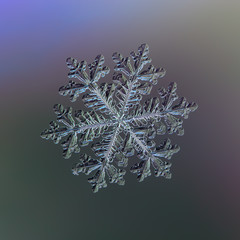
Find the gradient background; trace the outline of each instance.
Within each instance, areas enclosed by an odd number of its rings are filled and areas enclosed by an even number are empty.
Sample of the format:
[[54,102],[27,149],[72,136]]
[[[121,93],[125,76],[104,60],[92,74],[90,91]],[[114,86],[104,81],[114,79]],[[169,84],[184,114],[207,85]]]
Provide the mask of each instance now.
[[[240,113],[239,109],[240,71],[240,0],[181,0],[167,1],[157,0],[85,1],[81,0],[53,1],[2,0],[0,4],[0,39],[1,154],[0,179],[1,192],[0,209],[0,240],[20,240],[123,239],[150,239],[179,240],[222,239],[234,240],[240,239],[240,196],[239,125]],[[199,107],[184,124],[185,132],[184,137],[170,136],[172,142],[181,145],[181,151],[173,157],[172,180],[150,177],[140,184],[136,180],[136,175],[128,173],[126,177],[127,182],[124,188],[114,184],[96,194],[92,193],[85,175],[75,176],[71,174],[71,166],[79,158],[76,154],[68,160],[63,160],[61,146],[40,138],[40,134],[55,117],[52,107],[56,102],[79,109],[83,108],[81,101],[72,104],[67,97],[63,97],[58,94],[58,88],[68,82],[65,59],[70,56],[90,62],[100,53],[104,55],[108,66],[113,67],[111,56],[116,50],[126,56],[144,42],[149,43],[152,62],[156,67],[164,67],[167,71],[166,76],[159,81],[158,87],[167,86],[169,82],[176,81],[178,85],[178,94],[198,103]],[[111,73],[105,80],[111,82]],[[155,142],[160,143],[162,139],[158,137]],[[151,95],[156,96],[156,88]]]

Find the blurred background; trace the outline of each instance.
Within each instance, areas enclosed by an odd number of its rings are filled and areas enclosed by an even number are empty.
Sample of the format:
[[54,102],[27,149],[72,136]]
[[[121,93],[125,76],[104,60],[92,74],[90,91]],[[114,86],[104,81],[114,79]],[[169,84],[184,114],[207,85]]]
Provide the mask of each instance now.
[[[0,49],[1,155],[0,178],[1,193],[0,208],[0,240],[20,240],[113,239],[146,239],[183,240],[222,239],[235,240],[240,239],[240,196],[239,185],[240,181],[239,136],[240,44],[240,0],[174,0],[168,1],[158,0],[110,0],[94,1],[74,0],[62,1],[50,0],[34,1],[1,0],[0,5]],[[71,165],[79,159],[76,153],[69,160],[62,159],[62,147],[40,138],[40,133],[49,126],[49,121],[57,119],[51,107],[57,102],[78,109],[84,108],[80,99],[73,105],[67,97],[63,97],[58,94],[58,88],[68,82],[65,60],[69,56],[91,63],[100,52],[105,56],[107,66],[113,68],[112,53],[117,51],[127,57],[131,51],[135,51],[143,43],[148,43],[153,66],[164,67],[167,73],[150,95],[157,96],[157,87],[166,86],[174,80],[178,85],[178,95],[198,103],[199,107],[184,123],[185,135],[181,137],[175,135],[169,136],[173,143],[180,145],[181,151],[172,157],[172,180],[150,177],[138,184],[135,174],[127,173],[125,187],[113,184],[93,195],[84,173],[78,176],[71,175]],[[103,81],[111,82],[111,72]],[[159,144],[163,138],[158,136],[155,140]]]

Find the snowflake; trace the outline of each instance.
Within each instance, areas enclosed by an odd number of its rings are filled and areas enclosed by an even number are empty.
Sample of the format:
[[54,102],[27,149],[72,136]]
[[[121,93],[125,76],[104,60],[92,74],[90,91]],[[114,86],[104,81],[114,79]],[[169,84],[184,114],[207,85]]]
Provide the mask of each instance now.
[[47,139],[52,139],[56,144],[64,138],[61,144],[63,148],[63,157],[67,159],[74,153],[80,153],[80,147],[86,146],[96,138],[100,138],[99,142],[94,142],[91,147],[96,157],[92,157],[85,154],[80,155],[80,161],[73,166],[72,171],[75,176],[82,172],[88,174],[96,172],[89,180],[94,193],[107,186],[105,175],[108,174],[109,182],[124,185],[125,181],[123,177],[127,173],[124,169],[115,167],[127,167],[128,159],[136,153],[140,161],[131,167],[131,172],[136,173],[138,182],[151,175],[151,165],[156,177],[162,176],[168,179],[171,178],[169,159],[181,149],[178,145],[172,145],[169,139],[164,140],[158,147],[153,140],[156,134],[160,135],[176,133],[178,135],[184,135],[183,119],[188,118],[189,113],[197,109],[197,103],[188,103],[183,96],[178,103],[174,103],[178,98],[176,91],[177,87],[176,83],[170,83],[167,89],[161,88],[158,91],[160,98],[156,97],[150,98],[141,104],[142,95],[149,95],[153,86],[165,75],[165,70],[149,65],[147,69],[142,69],[152,61],[148,56],[149,48],[147,44],[142,44],[138,49],[138,53],[131,52],[132,62],[129,57],[124,58],[120,53],[114,53],[112,57],[115,65],[112,84],[105,83],[98,85],[98,80],[109,73],[110,69],[104,65],[104,59],[103,55],[98,55],[93,63],[88,65],[86,61],[79,62],[71,57],[65,60],[70,71],[68,78],[77,78],[79,82],[70,81],[67,85],[60,87],[59,93],[64,96],[69,96],[72,102],[76,101],[80,94],[85,93],[82,98],[84,103],[91,111],[78,110],[73,114],[71,106],[66,109],[60,104],[54,105],[54,110],[57,116],[57,121],[62,124],[61,126],[54,121],[50,122],[50,128],[42,132],[41,137]]

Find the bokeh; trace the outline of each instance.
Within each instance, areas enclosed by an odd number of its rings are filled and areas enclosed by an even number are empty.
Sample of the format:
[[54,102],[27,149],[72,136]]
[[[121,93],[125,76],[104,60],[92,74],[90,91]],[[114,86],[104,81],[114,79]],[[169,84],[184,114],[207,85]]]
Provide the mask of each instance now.
[[[0,212],[0,240],[22,240],[123,239],[133,239],[198,240],[202,239],[221,240],[240,240],[240,193],[239,189],[240,177],[239,141],[240,45],[240,2],[232,0],[174,0],[170,1],[158,0],[106,0],[98,1],[73,0],[63,1],[51,0],[33,1],[1,0],[0,5],[0,30],[1,150],[0,183],[1,189]],[[157,87],[166,86],[174,80],[178,85],[178,94],[198,103],[199,107],[184,123],[185,135],[181,137],[175,135],[169,136],[173,143],[179,144],[182,150],[171,159],[173,178],[169,180],[152,177],[147,178],[144,182],[138,183],[134,174],[128,173],[126,177],[127,181],[124,187],[113,184],[96,194],[92,194],[86,175],[74,176],[71,172],[72,164],[78,160],[77,153],[67,160],[63,159],[61,146],[40,138],[40,134],[55,117],[52,107],[56,102],[79,110],[84,107],[80,99],[73,105],[67,97],[63,97],[58,94],[58,88],[68,82],[65,60],[69,56],[90,62],[100,53],[104,55],[108,66],[113,68],[112,53],[117,51],[127,57],[132,50],[136,51],[142,43],[148,43],[153,66],[166,68],[168,74],[160,80]],[[153,88],[151,96],[157,96],[157,88]],[[111,82],[112,71],[104,80]],[[157,137],[156,142],[161,142],[162,137]]]

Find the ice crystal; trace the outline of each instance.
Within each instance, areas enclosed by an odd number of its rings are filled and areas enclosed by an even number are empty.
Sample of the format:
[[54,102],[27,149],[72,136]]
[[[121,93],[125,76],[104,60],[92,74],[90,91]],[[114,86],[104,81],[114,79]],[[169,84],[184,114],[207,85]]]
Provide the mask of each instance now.
[[131,52],[131,61],[129,57],[124,58],[120,53],[114,53],[112,57],[115,64],[113,79],[113,83],[98,84],[99,79],[109,73],[110,69],[104,65],[104,58],[101,54],[97,56],[92,64],[87,65],[86,61],[79,62],[73,58],[69,58],[65,61],[70,70],[68,78],[76,78],[79,82],[70,81],[67,85],[60,87],[59,93],[64,96],[69,96],[71,101],[75,102],[79,96],[83,93],[82,99],[84,103],[91,111],[77,110],[74,115],[71,107],[66,109],[60,104],[54,105],[54,110],[57,116],[57,123],[52,121],[49,128],[42,132],[41,137],[47,139],[52,139],[57,144],[62,140],[61,144],[63,148],[63,157],[67,159],[74,153],[80,153],[80,147],[86,146],[98,137],[98,142],[94,141],[91,147],[96,157],[92,157],[81,153],[80,161],[73,166],[72,171],[76,176],[81,172],[88,174],[95,172],[88,180],[92,187],[93,192],[97,192],[99,189],[107,186],[105,175],[108,174],[109,182],[124,185],[125,181],[123,177],[126,171],[122,168],[128,166],[128,158],[136,155],[141,160],[131,167],[131,172],[136,173],[138,182],[151,175],[151,165],[156,177],[160,176],[171,178],[170,168],[171,164],[168,160],[181,149],[178,145],[172,145],[170,139],[165,139],[158,147],[153,140],[156,135],[171,134],[184,135],[183,120],[188,118],[189,113],[197,110],[197,104],[188,102],[184,97],[175,103],[178,98],[176,91],[177,87],[176,83],[170,83],[167,89],[162,88],[158,90],[160,97],[149,98],[145,102],[141,103],[142,96],[150,94],[152,86],[157,84],[159,79],[165,75],[165,70],[150,65],[144,70],[145,65],[149,64],[152,60],[148,57],[149,49],[148,44],[142,44],[138,49],[137,53]]

